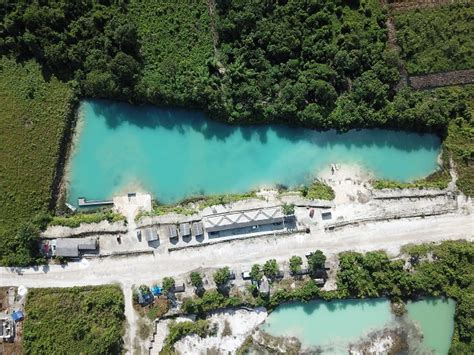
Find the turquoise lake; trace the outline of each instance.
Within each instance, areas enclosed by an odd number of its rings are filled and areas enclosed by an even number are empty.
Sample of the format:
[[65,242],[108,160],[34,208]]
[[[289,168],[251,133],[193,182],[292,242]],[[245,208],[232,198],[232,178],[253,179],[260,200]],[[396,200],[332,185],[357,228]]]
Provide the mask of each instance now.
[[76,204],[78,196],[93,199],[111,198],[116,194],[139,190],[151,192],[161,203],[171,203],[193,195],[243,192],[263,186],[278,184],[293,186],[308,182],[322,169],[333,163],[359,164],[380,178],[407,181],[426,176],[437,169],[437,157],[440,152],[440,140],[436,135],[374,129],[352,131],[342,134],[331,131],[321,132],[314,130],[276,125],[248,126],[232,126],[207,119],[203,113],[188,110],[159,108],[152,106],[137,106],[109,101],[96,100],[82,102],[79,110],[78,134],[75,138],[74,151],[70,159],[67,178],[69,183],[68,196],[69,203]]
[[[321,301],[313,301],[306,303],[290,303],[279,306],[270,315],[261,328],[273,336],[293,336],[298,338],[302,343],[303,348],[320,347],[325,353],[338,354],[347,354],[347,346],[361,339],[370,332],[395,325],[395,318],[390,311],[390,302],[385,299],[373,299],[369,300],[341,300],[329,302]],[[417,344],[416,352],[427,354],[447,354],[449,349],[454,328],[454,322],[455,302],[450,299],[428,299],[407,303],[407,313],[404,317],[404,321],[413,322],[418,326],[423,334],[422,344]]]

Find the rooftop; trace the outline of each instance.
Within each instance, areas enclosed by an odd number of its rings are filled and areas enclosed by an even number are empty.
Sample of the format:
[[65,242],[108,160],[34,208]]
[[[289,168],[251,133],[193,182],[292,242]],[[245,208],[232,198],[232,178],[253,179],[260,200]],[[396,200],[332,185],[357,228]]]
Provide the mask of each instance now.
[[204,226],[208,231],[214,231],[234,228],[253,225],[273,223],[275,220],[281,221],[284,215],[280,206],[251,210],[231,212],[217,215],[211,215],[203,218]]
[[88,238],[58,238],[56,241],[56,249],[54,255],[58,256],[67,257],[78,257],[81,251],[93,251],[97,249],[97,239],[92,237]]

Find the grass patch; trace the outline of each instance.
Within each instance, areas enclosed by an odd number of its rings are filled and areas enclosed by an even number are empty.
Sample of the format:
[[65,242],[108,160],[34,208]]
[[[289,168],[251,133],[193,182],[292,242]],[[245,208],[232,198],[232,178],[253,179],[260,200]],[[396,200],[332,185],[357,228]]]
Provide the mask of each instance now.
[[247,199],[258,198],[255,191],[239,194],[225,194],[205,196],[199,196],[187,198],[174,205],[161,205],[154,201],[153,209],[149,212],[139,212],[136,217],[137,221],[146,216],[158,216],[173,213],[184,215],[191,215],[197,213],[207,207],[210,207],[216,205],[224,205]]
[[111,210],[106,210],[108,211],[104,211],[89,213],[80,213],[74,214],[70,216],[57,216],[53,217],[49,225],[54,226],[64,226],[74,228],[79,227],[81,223],[89,224],[90,223],[98,223],[106,219],[110,223],[124,221],[127,219],[122,214],[115,212]]
[[67,120],[72,111],[74,100],[73,92],[69,86],[52,77],[47,82],[43,79],[40,66],[30,61],[20,64],[3,56],[0,60],[0,140],[1,144],[0,157],[0,259],[5,263],[27,263],[32,261],[27,247],[14,239],[21,225],[32,220],[33,216],[47,210],[51,197],[51,190],[62,137],[65,129]]
[[25,306],[26,317],[24,323],[24,351],[28,354],[119,354],[122,349],[122,338],[124,331],[124,303],[123,294],[120,288],[114,285],[90,287],[30,289]]
[[474,42],[472,38],[474,31],[474,7],[470,1],[459,1],[459,3],[430,9],[414,10],[395,14],[395,18],[397,30],[397,41],[401,49],[401,57],[405,60],[407,71],[411,74],[424,74],[452,70],[469,69],[474,68]]
[[302,196],[308,199],[332,200],[336,197],[333,189],[325,183],[318,181],[314,181],[310,186],[304,186],[301,190]]
[[371,185],[376,189],[443,189],[447,188],[450,181],[451,181],[451,177],[448,170],[444,167],[425,178],[413,181],[414,182],[402,182],[390,180],[374,180]]
[[168,312],[169,308],[170,307],[168,298],[165,296],[160,296],[162,297],[157,297],[155,298],[153,303],[145,308],[141,307],[146,311],[146,316],[152,321],[161,317]]
[[129,5],[130,19],[136,23],[141,41],[141,49],[144,59],[144,68],[138,91],[151,102],[163,104],[175,104],[188,106],[193,104],[204,103],[203,96],[205,79],[208,75],[207,62],[214,56],[211,22],[206,0],[178,2],[168,1],[157,2],[152,0],[132,0]]

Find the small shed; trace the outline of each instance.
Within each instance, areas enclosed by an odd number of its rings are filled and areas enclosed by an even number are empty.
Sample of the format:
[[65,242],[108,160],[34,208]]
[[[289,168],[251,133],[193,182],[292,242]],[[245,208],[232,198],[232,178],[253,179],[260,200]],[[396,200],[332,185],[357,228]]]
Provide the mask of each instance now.
[[154,285],[153,287],[152,285],[151,291],[154,296],[158,296],[162,294],[162,289],[158,285]]
[[22,311],[21,310],[17,310],[12,313],[12,317],[13,321],[18,322],[23,320],[24,319],[24,315]]
[[192,228],[194,236],[199,236],[204,234],[204,231],[202,222],[195,222],[194,224],[193,222]]
[[332,218],[332,213],[329,211],[325,211],[327,212],[322,212],[321,215],[323,220],[331,220]]
[[314,280],[317,286],[323,286],[325,283],[325,279],[323,278],[318,278],[314,279]]
[[157,232],[156,229],[152,228],[148,228],[144,230],[145,238],[147,242],[152,242],[158,240],[159,237]]
[[181,285],[177,285],[175,286],[173,291],[176,293],[186,292],[185,291],[185,285],[184,283]]
[[188,223],[184,223],[180,224],[180,232],[181,236],[189,236],[191,233],[190,224]]
[[174,239],[178,238],[178,232],[176,226],[177,225],[169,225],[168,228],[168,235],[169,239]]

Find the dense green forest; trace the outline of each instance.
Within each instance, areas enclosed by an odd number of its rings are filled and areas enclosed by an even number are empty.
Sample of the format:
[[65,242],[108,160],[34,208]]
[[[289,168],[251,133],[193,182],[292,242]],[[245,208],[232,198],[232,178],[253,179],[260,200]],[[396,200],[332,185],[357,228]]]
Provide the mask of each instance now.
[[433,73],[451,70],[470,69],[474,68],[474,8],[471,1],[462,0],[454,4],[428,9],[400,12],[395,15],[397,34],[397,42],[401,48],[401,57],[405,62],[408,73],[413,74],[422,74]]
[[45,76],[53,74],[64,81],[71,81],[80,96],[117,98],[129,101],[182,105],[202,108],[215,118],[230,122],[283,122],[326,129],[333,128],[344,130],[355,127],[392,127],[419,130],[444,130],[452,114],[443,100],[428,93],[416,93],[408,89],[396,93],[394,88],[399,79],[397,53],[387,48],[386,11],[377,0],[355,1],[339,0],[330,2],[301,0],[279,2],[243,1],[217,1],[214,9],[204,0],[175,3],[140,0],[118,2],[104,0],[81,3],[55,1],[44,3],[12,3],[2,9],[0,53],[21,60],[34,58],[41,64]]
[[33,58],[42,65],[44,75],[48,77],[52,74],[64,81],[72,81],[82,95],[94,97],[112,97],[130,99],[135,95],[134,87],[141,71],[141,62],[138,51],[138,37],[136,25],[128,18],[126,2],[106,1],[33,1],[31,2],[8,2],[0,10],[1,21],[0,32],[0,54],[9,54],[21,61]]
[[[0,8],[0,98],[3,110],[0,115],[2,150],[0,154],[0,259],[2,263],[25,265],[35,261],[35,238],[46,220],[42,217],[51,201],[51,190],[64,130],[73,115],[74,102],[83,97],[111,98],[139,103],[172,104],[203,109],[216,119],[237,123],[283,122],[325,129],[334,128],[342,130],[357,127],[386,127],[442,133],[460,171],[459,187],[466,193],[472,193],[472,119],[463,90],[440,90],[416,92],[408,88],[397,91],[399,56],[387,47],[387,10],[376,0],[359,0],[313,1],[307,0],[267,1],[219,0],[214,3],[205,1],[157,2],[150,0],[68,2],[57,0],[52,1],[9,2]],[[449,20],[459,30],[455,40],[466,45],[465,34],[469,29],[472,6],[453,7],[451,12],[441,8],[440,24]],[[401,31],[419,33],[416,23],[408,22]],[[424,46],[416,46],[415,53],[422,53]],[[458,58],[464,58],[467,52],[460,49]],[[460,12],[463,20],[455,21]]]
[[25,354],[120,354],[122,347],[122,339],[125,321],[123,294],[119,286],[97,286],[95,287],[86,287],[33,289],[29,290],[25,307],[25,317],[23,333],[23,346]]
[[213,56],[213,41],[211,33],[211,20],[206,1],[167,1],[133,0],[128,7],[132,19],[137,24],[144,64],[143,74],[137,89],[141,96],[154,103],[188,106],[204,106],[203,92],[208,76],[208,67],[207,63]]

